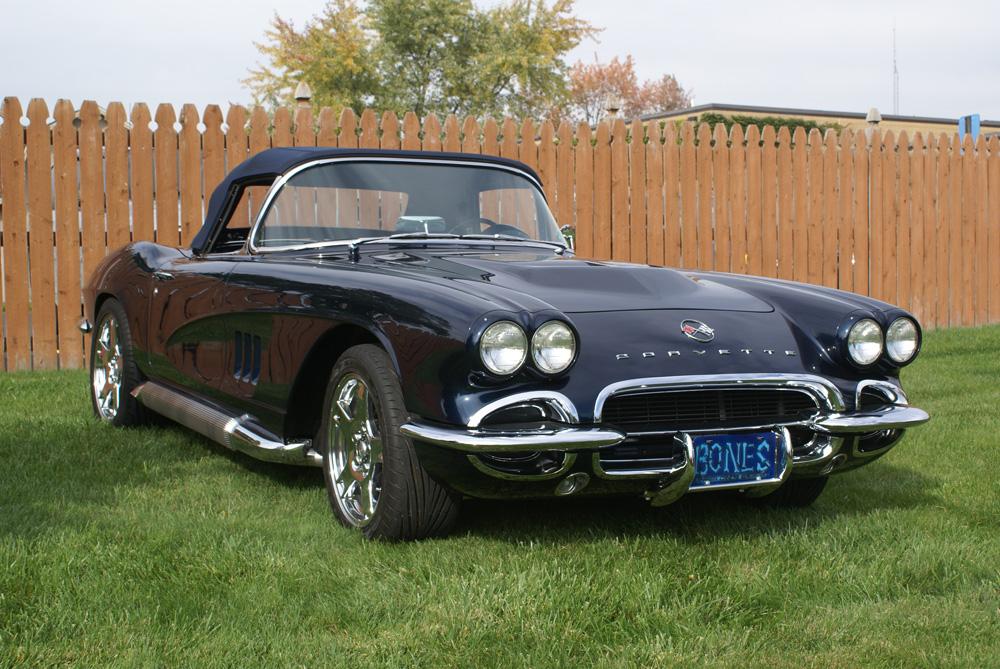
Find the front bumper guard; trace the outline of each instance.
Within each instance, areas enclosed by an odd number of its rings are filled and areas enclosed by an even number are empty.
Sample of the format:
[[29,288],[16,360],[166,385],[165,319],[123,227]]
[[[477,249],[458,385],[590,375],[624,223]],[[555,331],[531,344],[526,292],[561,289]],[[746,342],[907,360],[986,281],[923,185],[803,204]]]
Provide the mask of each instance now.
[[[625,440],[627,434],[613,428],[594,426],[571,426],[546,429],[511,431],[458,428],[431,424],[419,421],[411,421],[400,427],[403,435],[419,441],[471,454],[547,451],[561,452],[600,449],[616,445]],[[836,436],[850,436],[858,434],[910,428],[927,422],[930,418],[924,410],[905,405],[890,405],[875,411],[847,413],[827,412],[819,414],[803,424],[818,433]]]

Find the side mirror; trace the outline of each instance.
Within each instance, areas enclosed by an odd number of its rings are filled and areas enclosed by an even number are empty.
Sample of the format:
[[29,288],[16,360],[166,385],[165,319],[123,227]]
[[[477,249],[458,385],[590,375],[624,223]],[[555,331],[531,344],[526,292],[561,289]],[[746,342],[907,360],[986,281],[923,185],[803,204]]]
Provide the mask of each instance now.
[[571,226],[567,224],[560,227],[560,231],[565,239],[566,243],[571,250],[575,250],[575,229]]

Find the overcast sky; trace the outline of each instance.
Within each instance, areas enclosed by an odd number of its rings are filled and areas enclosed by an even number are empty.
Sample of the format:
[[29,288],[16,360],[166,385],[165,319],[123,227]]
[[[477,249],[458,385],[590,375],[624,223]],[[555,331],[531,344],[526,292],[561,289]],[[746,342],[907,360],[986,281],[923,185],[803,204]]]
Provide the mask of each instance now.
[[[985,118],[1000,119],[1000,4],[995,0],[957,0],[949,3],[927,0],[844,0],[834,3],[793,3],[716,0],[712,3],[608,0],[576,0],[577,14],[604,29],[598,40],[579,46],[573,58],[604,60],[631,52],[644,79],[674,72],[683,85],[694,90],[696,105],[710,102],[863,111],[874,104],[887,114],[891,111],[891,30],[896,24],[901,114],[955,117],[978,111]],[[321,8],[323,0],[244,0],[232,3],[208,0],[170,0],[166,2],[107,0],[97,4],[62,0],[5,3],[0,55],[0,96],[43,97],[51,104],[63,96],[77,104],[84,99],[183,103],[250,102],[250,93],[239,84],[258,57],[252,42],[261,36],[276,6],[299,26]]]

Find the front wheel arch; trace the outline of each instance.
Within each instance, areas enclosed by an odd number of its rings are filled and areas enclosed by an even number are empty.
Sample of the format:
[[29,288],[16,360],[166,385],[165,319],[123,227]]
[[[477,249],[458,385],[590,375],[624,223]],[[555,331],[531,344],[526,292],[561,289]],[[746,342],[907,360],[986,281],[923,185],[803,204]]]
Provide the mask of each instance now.
[[304,358],[288,396],[288,411],[285,418],[285,438],[312,438],[319,428],[322,415],[324,398],[331,371],[344,352],[354,346],[362,344],[371,344],[385,350],[399,376],[399,368],[392,350],[384,339],[371,330],[356,324],[343,324],[331,328],[318,339]]

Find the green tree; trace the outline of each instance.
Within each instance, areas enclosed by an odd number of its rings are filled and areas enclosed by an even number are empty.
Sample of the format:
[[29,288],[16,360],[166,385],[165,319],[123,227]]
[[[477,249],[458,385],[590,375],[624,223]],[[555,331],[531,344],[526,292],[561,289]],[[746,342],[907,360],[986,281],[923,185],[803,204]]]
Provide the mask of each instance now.
[[333,0],[300,30],[277,15],[258,48],[266,60],[245,81],[259,101],[274,104],[290,101],[295,84],[303,79],[312,87],[315,103],[388,110],[446,114],[541,116],[562,103],[567,98],[567,53],[596,31],[590,23],[573,16],[573,0],[510,0],[481,10],[469,0],[370,0],[363,6],[355,0]]
[[250,76],[242,82],[253,91],[256,100],[272,106],[290,101],[297,82],[304,80],[312,87],[314,103],[325,106],[362,108],[373,101],[378,79],[372,56],[373,40],[365,31],[362,14],[355,0],[330,0],[319,15],[308,21],[302,30],[297,30],[290,21],[275,15],[263,41],[254,45],[269,62],[250,71]]

